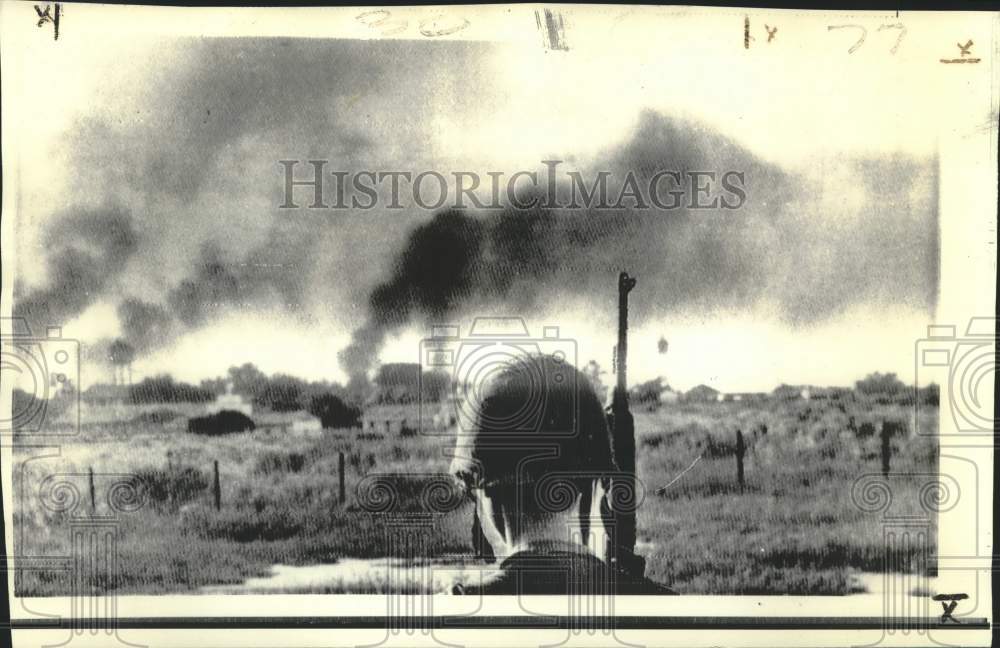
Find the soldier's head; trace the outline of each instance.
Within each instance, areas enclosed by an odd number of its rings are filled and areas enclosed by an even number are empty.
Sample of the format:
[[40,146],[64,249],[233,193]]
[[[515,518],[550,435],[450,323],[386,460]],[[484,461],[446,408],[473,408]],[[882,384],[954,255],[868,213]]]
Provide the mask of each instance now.
[[507,555],[529,543],[546,540],[579,542],[595,548],[603,546],[600,506],[608,476],[616,471],[610,432],[602,404],[588,378],[560,357],[533,354],[501,365],[479,384],[466,387],[465,412],[472,412],[471,425],[459,431],[452,471],[474,494],[484,534],[498,556]]

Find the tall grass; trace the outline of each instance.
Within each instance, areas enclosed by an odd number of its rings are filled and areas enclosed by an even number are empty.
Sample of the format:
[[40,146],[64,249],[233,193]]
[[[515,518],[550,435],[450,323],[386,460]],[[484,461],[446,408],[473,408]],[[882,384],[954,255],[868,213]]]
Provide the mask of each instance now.
[[[32,495],[52,473],[133,473],[144,483],[147,505],[120,518],[117,574],[98,574],[93,583],[97,590],[115,588],[124,593],[183,592],[209,585],[237,584],[249,577],[265,575],[275,563],[301,565],[392,556],[394,534],[401,523],[416,533],[416,555],[442,559],[471,554],[472,506],[460,497],[428,508],[427,485],[448,469],[451,440],[440,436],[402,436],[352,430],[325,431],[313,438],[264,430],[221,437],[200,437],[147,417],[121,425],[94,428],[56,457],[32,460],[30,448],[16,450],[15,488]],[[638,511],[639,551],[647,557],[647,575],[683,593],[842,594],[857,590],[851,572],[880,570],[885,556],[878,514],[865,513],[852,504],[851,489],[859,475],[879,472],[879,438],[862,426],[907,414],[891,405],[868,409],[858,404],[792,402],[779,405],[733,403],[671,406],[637,413],[638,475],[647,493]],[[70,516],[43,509],[35,496],[16,497],[14,549],[23,556],[71,556]],[[893,471],[936,473],[937,450],[934,437],[893,438]],[[69,573],[18,570],[14,584],[19,595],[64,595],[72,591]],[[355,490],[376,474],[386,474],[396,499],[388,510],[375,513]],[[892,483],[898,514],[920,513],[916,479],[897,478]],[[735,429],[741,429],[747,442],[745,489],[736,484]],[[215,511],[210,485],[213,460],[219,460],[223,508]],[[338,484],[339,453],[346,458],[347,501],[341,505]],[[338,584],[333,590],[365,592],[382,587],[369,581]],[[924,556],[896,556],[916,569]]]

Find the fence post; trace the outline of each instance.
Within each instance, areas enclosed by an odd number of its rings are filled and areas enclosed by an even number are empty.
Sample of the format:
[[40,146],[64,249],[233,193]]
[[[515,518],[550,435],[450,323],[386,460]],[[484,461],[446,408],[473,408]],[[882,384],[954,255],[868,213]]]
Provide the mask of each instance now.
[[214,477],[213,486],[214,502],[216,510],[221,510],[221,491],[219,471],[219,464],[218,460],[214,460]]
[[736,434],[736,448],[737,470],[737,478],[740,489],[743,492],[745,484],[744,475],[744,458],[746,449],[743,436],[741,430],[737,429]]
[[96,494],[95,487],[94,474],[92,466],[88,468],[89,487],[89,491],[91,504],[91,508],[92,512],[96,512]]
[[339,451],[338,469],[339,481],[339,500],[340,504],[344,504],[346,500],[345,481],[345,456],[343,451]]
[[890,471],[890,462],[891,448],[890,439],[893,427],[887,421],[883,421],[881,428],[881,450],[882,472],[883,476],[887,477]]

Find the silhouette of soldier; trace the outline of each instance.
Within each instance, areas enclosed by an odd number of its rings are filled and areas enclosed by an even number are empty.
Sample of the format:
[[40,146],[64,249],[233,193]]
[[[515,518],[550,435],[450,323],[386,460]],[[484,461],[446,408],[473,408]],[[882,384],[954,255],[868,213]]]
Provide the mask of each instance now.
[[505,364],[483,385],[469,391],[478,395],[472,411],[475,424],[459,433],[451,471],[468,488],[476,506],[473,535],[481,533],[487,544],[479,554],[499,562],[497,573],[479,582],[455,585],[454,594],[674,594],[671,590],[641,576],[631,576],[610,568],[607,559],[614,531],[605,501],[610,477],[618,470],[613,457],[611,436],[604,410],[588,379],[564,360],[550,355],[534,355]]

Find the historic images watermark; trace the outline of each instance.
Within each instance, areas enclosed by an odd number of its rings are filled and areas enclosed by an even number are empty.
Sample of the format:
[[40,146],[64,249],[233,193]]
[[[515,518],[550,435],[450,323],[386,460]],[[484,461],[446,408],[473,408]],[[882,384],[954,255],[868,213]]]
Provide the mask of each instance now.
[[279,161],[284,190],[280,209],[373,209],[377,208],[400,209],[414,207],[428,210],[477,208],[482,209],[500,209],[511,207],[518,209],[555,208],[599,210],[619,210],[739,209],[747,200],[746,176],[743,171],[661,169],[640,173],[630,170],[623,174],[602,170],[585,176],[583,172],[558,169],[563,160],[542,160],[545,171],[488,172],[456,171],[445,173],[435,171],[373,170],[351,171],[328,169],[329,160],[302,160],[287,159]]
[[23,318],[0,318],[0,369],[3,373],[0,389],[5,394],[11,394],[11,414],[0,413],[0,436],[9,435],[61,436],[74,435],[79,431],[79,403],[80,341],[63,336],[61,327],[47,327],[44,333],[32,331]]

